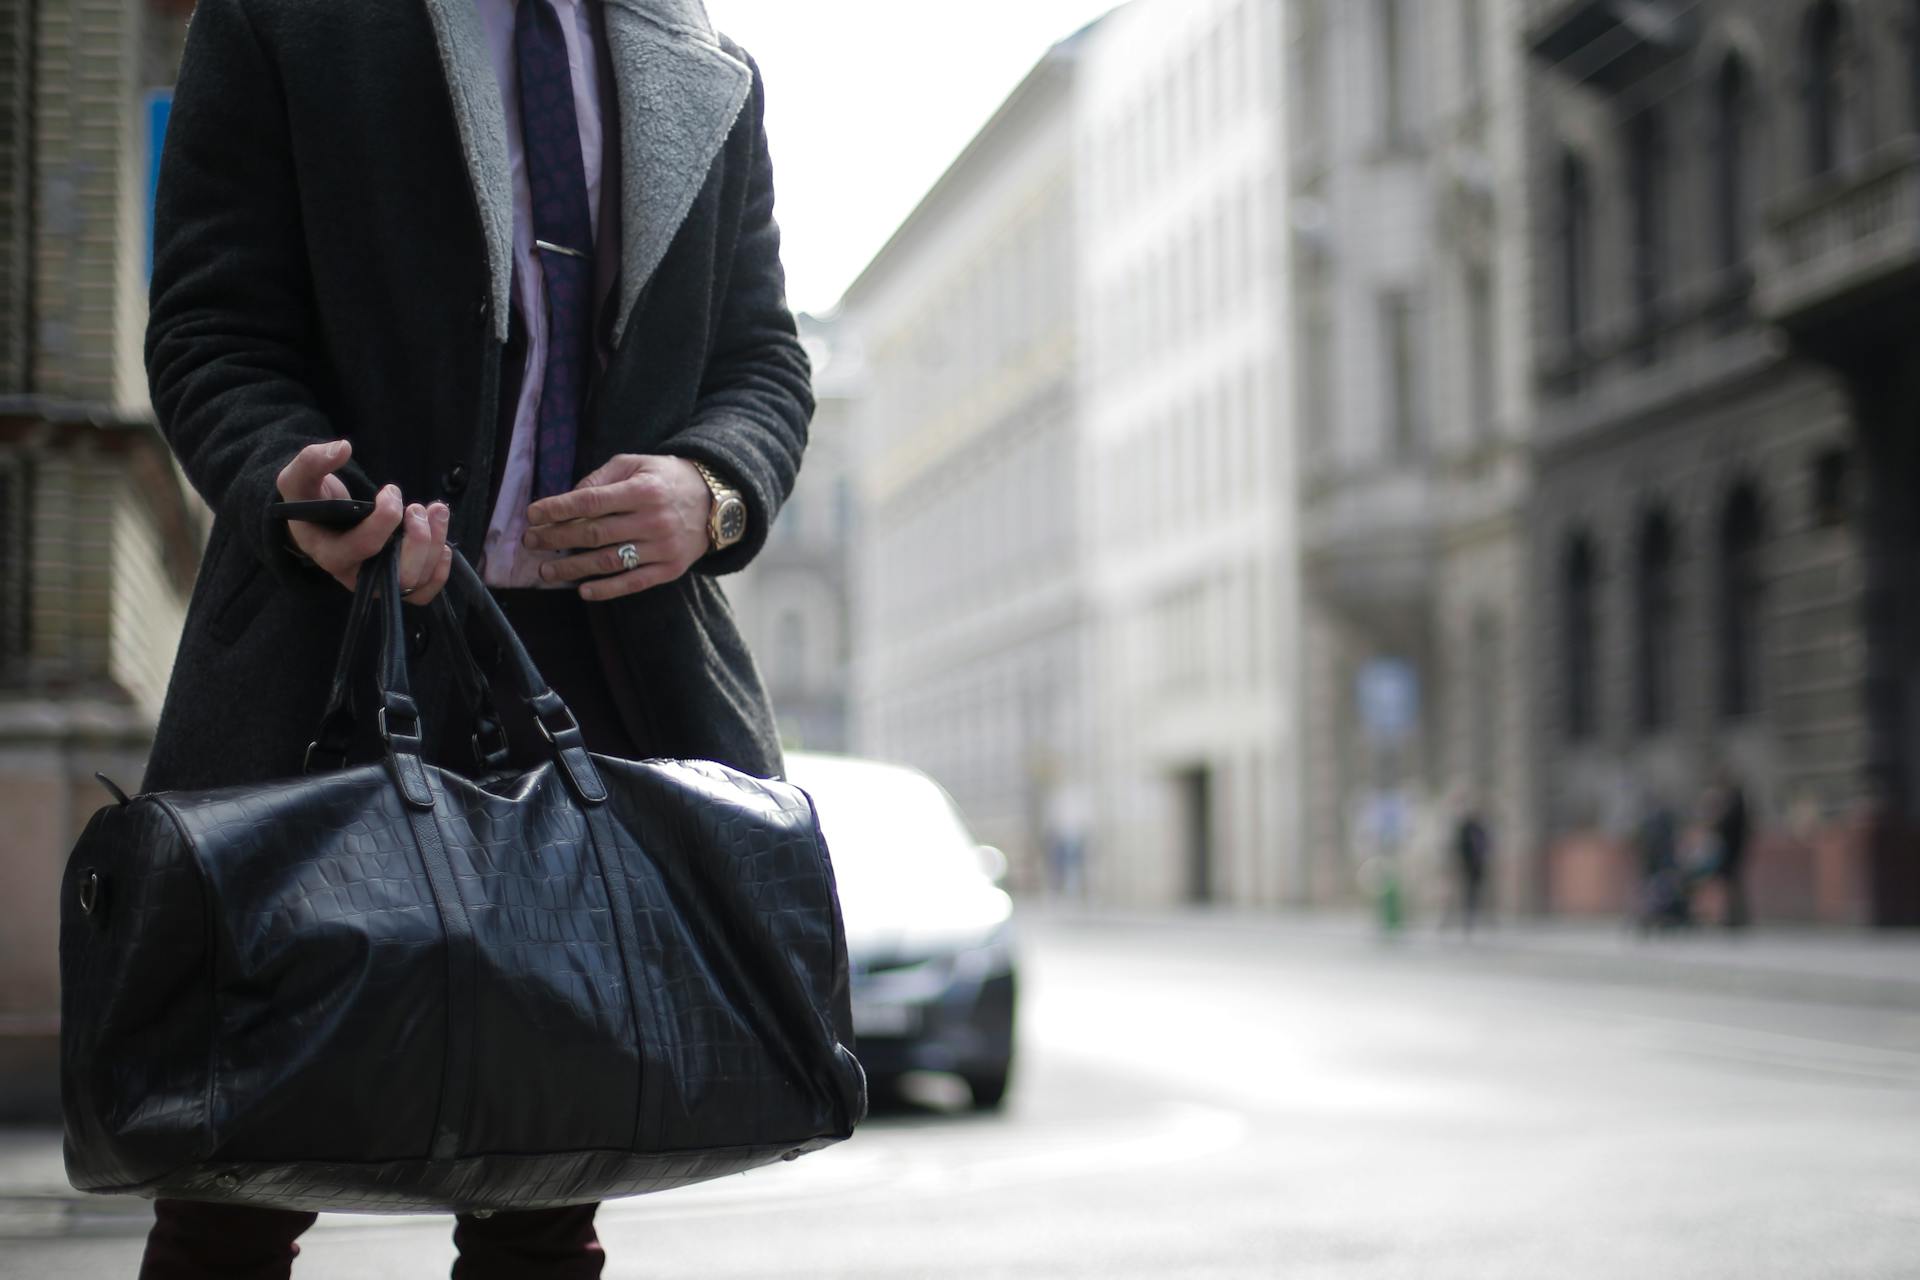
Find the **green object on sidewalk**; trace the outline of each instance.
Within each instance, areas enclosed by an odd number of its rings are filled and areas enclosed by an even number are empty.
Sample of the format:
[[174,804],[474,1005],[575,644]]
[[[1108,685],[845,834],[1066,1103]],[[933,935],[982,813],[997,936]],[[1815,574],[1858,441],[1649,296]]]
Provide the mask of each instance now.
[[1400,933],[1404,923],[1403,901],[1397,859],[1388,858],[1382,860],[1377,897],[1380,927],[1388,934]]

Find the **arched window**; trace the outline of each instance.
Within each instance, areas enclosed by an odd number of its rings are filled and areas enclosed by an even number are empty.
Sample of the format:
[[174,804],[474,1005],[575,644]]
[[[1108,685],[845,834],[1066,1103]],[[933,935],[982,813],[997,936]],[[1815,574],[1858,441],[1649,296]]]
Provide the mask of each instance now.
[[1672,725],[1675,691],[1678,601],[1676,565],[1676,539],[1671,521],[1664,512],[1656,511],[1647,514],[1640,528],[1636,551],[1635,614],[1636,699],[1637,723],[1643,732],[1656,732]]
[[1470,657],[1471,702],[1469,731],[1470,775],[1475,791],[1483,798],[1491,795],[1499,782],[1500,690],[1506,678],[1501,626],[1498,618],[1491,610],[1483,609],[1475,615],[1471,630],[1473,648]]
[[1569,353],[1577,351],[1584,327],[1591,277],[1591,244],[1593,224],[1590,182],[1584,160],[1571,151],[1562,155],[1559,172],[1561,328]]
[[1730,55],[1721,66],[1714,92],[1715,239],[1718,267],[1728,272],[1744,264],[1749,254],[1750,196],[1748,178],[1750,131],[1751,82],[1747,68],[1737,55]]
[[1636,111],[1627,124],[1628,179],[1632,221],[1634,301],[1643,358],[1651,358],[1667,257],[1667,199],[1666,142],[1662,116],[1650,107]]
[[1909,96],[1910,128],[1920,132],[1920,0],[1908,0],[1906,21],[1907,27],[1908,82]]
[[1836,171],[1843,159],[1848,103],[1847,69],[1848,35],[1846,17],[1836,0],[1819,0],[1808,13],[1803,46],[1805,59],[1804,80],[1808,170],[1811,176],[1818,177]]
[[1562,593],[1563,606],[1562,671],[1564,682],[1565,721],[1568,738],[1578,741],[1592,737],[1597,728],[1597,666],[1599,618],[1597,557],[1591,538],[1582,532],[1570,538],[1564,559]]
[[1746,716],[1757,709],[1759,688],[1759,659],[1763,584],[1760,564],[1763,524],[1759,500],[1752,486],[1743,484],[1732,493],[1723,512],[1720,526],[1718,575],[1719,603],[1718,632],[1720,709],[1727,718]]

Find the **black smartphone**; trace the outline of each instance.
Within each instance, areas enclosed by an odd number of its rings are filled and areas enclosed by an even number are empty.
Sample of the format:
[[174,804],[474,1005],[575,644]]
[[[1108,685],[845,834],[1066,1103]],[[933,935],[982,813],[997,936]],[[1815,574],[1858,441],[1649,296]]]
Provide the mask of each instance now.
[[285,520],[304,520],[335,529],[348,529],[356,526],[374,511],[375,503],[369,500],[353,499],[318,499],[320,500],[278,501],[270,507],[270,515]]

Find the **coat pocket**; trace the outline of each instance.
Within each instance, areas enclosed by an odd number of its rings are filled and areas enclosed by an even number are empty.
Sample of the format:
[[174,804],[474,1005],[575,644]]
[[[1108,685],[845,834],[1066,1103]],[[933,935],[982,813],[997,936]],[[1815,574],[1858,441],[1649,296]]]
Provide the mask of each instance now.
[[208,629],[210,635],[221,644],[230,645],[237,641],[260,611],[276,587],[275,581],[260,561],[251,556],[246,556],[245,563],[236,569],[234,581],[220,592],[209,616]]

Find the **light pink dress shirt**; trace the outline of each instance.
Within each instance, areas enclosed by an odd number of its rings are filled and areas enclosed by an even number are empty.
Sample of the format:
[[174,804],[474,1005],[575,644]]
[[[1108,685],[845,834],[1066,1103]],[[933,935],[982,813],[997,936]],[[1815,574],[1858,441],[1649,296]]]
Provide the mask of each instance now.
[[[571,583],[543,584],[538,575],[540,562],[565,553],[531,550],[521,547],[533,477],[535,429],[548,343],[544,280],[533,246],[532,205],[524,157],[514,45],[515,0],[475,0],[487,34],[504,106],[509,161],[514,191],[515,304],[526,328],[526,360],[507,458],[484,543],[480,574],[487,584],[504,587],[551,586],[572,587]],[[604,156],[599,67],[594,40],[594,19],[585,0],[551,0],[562,21],[569,55],[590,214],[597,244],[601,209],[601,182]]]

